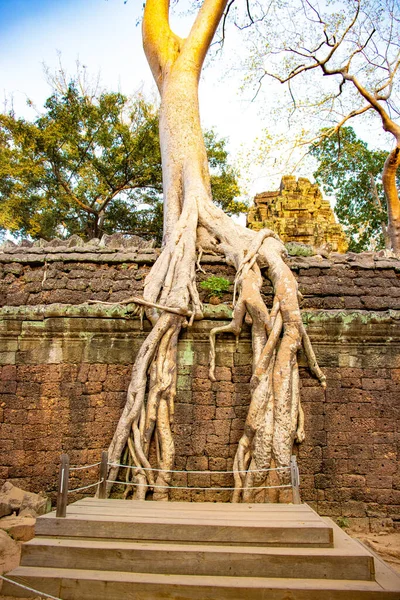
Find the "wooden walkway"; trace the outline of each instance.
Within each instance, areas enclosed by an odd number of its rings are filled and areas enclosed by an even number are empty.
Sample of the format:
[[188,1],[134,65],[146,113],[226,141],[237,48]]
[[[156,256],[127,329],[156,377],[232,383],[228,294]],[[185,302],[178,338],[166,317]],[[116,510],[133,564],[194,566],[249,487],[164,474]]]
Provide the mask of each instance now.
[[[8,575],[12,579],[63,600],[154,600],[158,598],[182,600],[400,600],[400,577],[378,560],[365,548],[347,536],[328,519],[322,519],[308,505],[182,503],[165,503],[118,500],[103,500],[88,498],[68,506],[67,518],[57,518],[54,512],[37,519],[36,537],[23,546],[21,566]],[[22,591],[12,584],[5,584],[4,594],[19,596]]]

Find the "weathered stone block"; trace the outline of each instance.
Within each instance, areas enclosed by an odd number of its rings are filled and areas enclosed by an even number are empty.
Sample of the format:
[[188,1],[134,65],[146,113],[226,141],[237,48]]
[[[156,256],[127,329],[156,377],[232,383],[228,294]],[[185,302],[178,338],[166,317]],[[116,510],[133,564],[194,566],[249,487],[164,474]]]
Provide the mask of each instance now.
[[[302,401],[307,402],[324,402],[325,398],[325,390],[320,387],[307,387],[301,389],[301,397]],[[328,394],[328,389],[327,392]]]
[[[233,393],[233,392],[237,391],[240,393],[242,391],[247,391],[248,389],[248,384],[237,384],[236,385],[229,381],[217,381],[212,383],[212,387],[213,391],[220,392],[229,392]],[[240,386],[244,386],[245,385],[246,387],[244,390],[240,389],[236,389]]]
[[360,487],[364,488],[366,484],[366,480],[364,476],[360,475],[350,474],[343,474],[342,477],[342,485],[345,487]]
[[[194,379],[192,383],[192,390],[195,391],[201,391],[203,392],[211,390],[212,386],[212,382],[208,379]],[[191,388],[186,388],[189,389]]]
[[216,392],[216,402],[217,406],[222,407],[231,407],[234,403],[234,396],[235,395],[230,392],[223,392],[218,391],[220,392]]
[[[235,356],[232,352],[226,351],[225,352],[217,351],[215,360],[216,366],[223,367],[229,367],[227,368],[233,367],[234,362],[234,360],[236,365],[236,353]],[[206,365],[208,361],[208,357],[206,363]],[[242,364],[246,364],[248,363],[244,363]]]
[[193,404],[197,405],[198,404],[210,405],[214,405],[214,393],[211,391],[208,391],[204,392],[192,392],[192,400]]
[[232,380],[232,376],[231,369],[227,367],[216,367],[215,370],[215,378],[217,382],[222,381],[230,382]]
[[203,365],[197,365],[195,364],[192,369],[192,375],[194,379],[207,379],[209,370],[207,366]]
[[390,518],[373,518],[371,519],[370,520],[370,528],[371,532],[376,533],[382,532],[385,531],[391,531],[393,528],[393,520]]
[[208,470],[209,466],[209,458],[206,456],[202,456],[200,457],[189,457],[186,464],[186,469],[189,470],[200,471],[204,471]]
[[230,455],[230,449],[228,445],[226,443],[222,444],[217,444],[207,443],[206,449],[209,456],[215,456],[221,458],[228,458]]
[[[186,375],[178,375],[177,382],[177,389],[181,391],[184,390],[191,390],[192,388],[192,382],[190,376]],[[193,391],[199,388],[193,387]]]
[[201,454],[205,451],[206,447],[207,440],[206,439],[207,437],[205,433],[193,433],[190,438],[191,448],[193,453],[196,454]]
[[343,508],[347,516],[352,517],[362,518],[367,516],[366,509],[366,504],[363,502],[359,502],[350,500],[346,502]]
[[392,518],[393,515],[390,514],[388,515],[388,510],[386,506],[382,506],[378,504],[374,503],[366,503],[365,506],[366,511],[366,515],[369,517],[380,518],[384,518],[388,516]]
[[318,513],[324,516],[338,516],[342,515],[342,508],[340,503],[338,502],[330,502],[324,501],[326,502],[318,502]]
[[188,486],[191,487],[209,487],[211,483],[211,476],[208,474],[202,474],[188,473]]
[[211,457],[209,459],[209,469],[213,471],[223,471],[227,470],[227,461],[225,458]]
[[216,410],[214,406],[203,405],[201,406],[194,406],[194,417],[195,421],[200,421],[214,419]]
[[[216,408],[215,418],[218,420],[223,420],[235,418],[236,414],[232,407],[220,407]],[[217,406],[218,404],[218,399],[217,401]]]
[[14,365],[16,362],[16,352],[0,352],[0,364],[5,365]]
[[[354,532],[365,532],[370,530],[370,519],[366,517],[362,518],[361,518],[351,517],[353,518],[349,518],[349,528]],[[343,516],[346,516],[345,510],[345,506],[343,509]]]
[[375,379],[363,378],[362,381],[362,385],[363,389],[368,390],[385,390],[386,388],[386,380],[384,379],[378,379],[380,378]]
[[177,423],[193,423],[193,417],[194,409],[193,405],[189,404],[185,404],[177,403],[175,406],[175,410],[174,417]]

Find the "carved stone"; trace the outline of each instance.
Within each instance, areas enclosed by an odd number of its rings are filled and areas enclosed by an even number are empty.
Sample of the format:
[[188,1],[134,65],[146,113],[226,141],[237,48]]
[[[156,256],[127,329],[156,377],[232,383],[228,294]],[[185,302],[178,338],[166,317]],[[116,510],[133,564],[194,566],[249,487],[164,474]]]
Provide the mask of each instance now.
[[311,245],[317,248],[328,246],[332,251],[342,253],[346,252],[348,245],[345,234],[341,226],[335,220],[329,201],[323,199],[322,194],[317,184],[312,184],[308,179],[291,176],[283,176],[279,190],[264,192],[255,196],[254,205],[249,211],[247,218],[247,226],[256,231],[265,228],[271,229],[277,233],[284,242],[298,242]]

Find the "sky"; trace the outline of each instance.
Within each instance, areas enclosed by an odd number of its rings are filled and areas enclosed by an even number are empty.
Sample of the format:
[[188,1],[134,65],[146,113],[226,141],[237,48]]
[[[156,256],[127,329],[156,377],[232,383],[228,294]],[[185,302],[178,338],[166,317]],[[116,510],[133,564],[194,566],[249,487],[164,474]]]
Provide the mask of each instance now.
[[[51,92],[44,75],[44,63],[53,73],[58,67],[59,60],[71,75],[75,73],[77,60],[87,68],[87,72],[94,77],[100,72],[102,86],[113,91],[118,90],[128,95],[140,90],[150,97],[156,98],[157,94],[142,48],[140,26],[135,25],[141,13],[142,0],[78,0],[0,0],[0,100],[11,99],[17,116],[34,117],[33,111],[26,106],[28,97],[39,110]],[[265,89],[256,102],[251,102],[239,90],[243,74],[235,69],[235,54],[241,51],[241,35],[236,32],[228,36],[225,52],[205,68],[200,86],[200,107],[203,126],[207,128],[214,127],[219,135],[228,138],[228,146],[234,163],[246,171],[244,157],[250,149],[259,147],[256,139],[268,124],[263,121],[263,104],[274,101],[274,88]],[[249,195],[277,188],[281,174],[265,173],[265,169],[253,165],[244,184]],[[172,28],[183,36],[189,29],[193,17],[181,13],[172,18]],[[299,176],[311,176],[310,166],[306,164],[295,173]]]
[[[29,97],[39,111],[50,92],[44,73],[44,63],[52,72],[57,69],[59,60],[69,73],[74,74],[77,60],[87,68],[88,73],[95,76],[100,72],[101,82],[108,90],[118,90],[128,95],[140,90],[150,97],[157,98],[157,93],[142,47],[140,26],[135,25],[141,13],[142,0],[81,0],[0,0],[0,98],[4,106],[4,98],[9,104],[11,96],[16,115],[33,118],[35,114],[26,104]],[[242,74],[234,72],[233,48],[237,49],[240,39],[234,34],[229,37],[224,55],[219,57],[205,68],[200,86],[200,107],[203,126],[207,128],[214,127],[219,135],[228,139],[228,146],[234,163],[239,163],[261,131],[260,106],[247,100],[239,91]],[[277,187],[281,176],[263,178],[263,170],[254,168],[251,177],[244,184],[249,195]],[[180,13],[172,18],[173,30],[182,35],[188,32],[193,17]]]
[[[43,71],[43,62],[53,71],[57,68],[60,54],[62,64],[70,73],[74,73],[76,60],[87,67],[88,72],[94,76],[100,71],[102,85],[111,90],[118,89],[127,95],[143,89],[147,95],[157,97],[156,89],[142,49],[140,28],[135,24],[140,13],[141,0],[129,0],[126,4],[121,0],[65,0],[58,2],[47,0],[0,0],[0,92],[2,99],[13,97],[13,104],[17,115],[32,116],[26,105],[27,98],[31,99],[39,109],[50,93]],[[200,87],[200,105],[204,127],[215,127],[220,135],[229,137],[232,148],[237,152],[242,143],[250,139],[254,130],[254,138],[259,127],[258,109],[238,96],[239,78],[234,86],[231,73],[228,80],[219,81],[224,72],[224,61],[207,69]],[[179,16],[172,21],[175,32],[183,34],[189,28],[192,18]]]

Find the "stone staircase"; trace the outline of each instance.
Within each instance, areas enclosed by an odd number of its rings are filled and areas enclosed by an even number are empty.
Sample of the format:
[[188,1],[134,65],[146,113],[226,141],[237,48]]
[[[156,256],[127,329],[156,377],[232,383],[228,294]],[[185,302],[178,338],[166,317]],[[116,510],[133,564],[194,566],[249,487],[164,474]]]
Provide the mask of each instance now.
[[[35,538],[23,546],[21,565],[6,576],[14,581],[64,600],[154,600],[158,599],[195,600],[400,600],[400,577],[359,543],[351,539],[330,520],[320,518],[308,505],[181,503],[160,503],[86,498],[68,506],[66,519],[57,518],[53,512],[37,519]],[[1,593],[21,597],[36,597],[38,595],[6,582]]]

